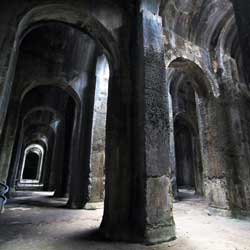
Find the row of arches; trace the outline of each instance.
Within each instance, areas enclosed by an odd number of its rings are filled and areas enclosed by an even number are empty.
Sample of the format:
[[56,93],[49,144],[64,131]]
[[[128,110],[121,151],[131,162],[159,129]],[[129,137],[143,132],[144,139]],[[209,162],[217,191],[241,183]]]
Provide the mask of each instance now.
[[[46,190],[55,190],[55,195],[59,197],[69,194],[69,204],[74,208],[83,206],[89,199],[89,193],[90,169],[84,169],[85,184],[81,178],[82,185],[71,179],[75,167],[69,165],[77,162],[71,158],[79,156],[73,155],[74,147],[78,150],[82,147],[81,155],[90,157],[91,148],[85,149],[84,144],[75,146],[75,139],[79,134],[74,134],[73,129],[81,129],[77,125],[80,114],[92,113],[89,118],[91,124],[93,120],[94,108],[94,101],[98,102],[98,92],[103,92],[104,79],[108,85],[109,78],[109,66],[105,56],[99,56],[100,52],[94,52],[97,57],[94,61],[96,71],[94,79],[78,72],[77,69],[73,69],[75,75],[68,79],[71,73],[67,67],[59,70],[65,70],[63,78],[59,80],[53,76],[54,71],[41,69],[41,62],[39,62],[39,74],[45,72],[45,77],[41,76],[37,77],[36,69],[31,65],[27,66],[28,61],[34,64],[34,54],[40,52],[35,49],[31,52],[32,44],[38,44],[36,32],[40,34],[49,34],[48,30],[58,30],[56,36],[61,35],[64,28],[69,28],[65,24],[50,22],[32,31],[31,37],[24,38],[20,48],[19,57],[13,91],[12,95],[13,101],[10,106],[15,105],[19,106],[19,114],[15,115],[18,119],[16,131],[20,131],[13,145],[14,151],[11,159],[12,167],[8,177],[13,188],[27,188],[29,183],[31,188],[42,186]],[[173,105],[173,119],[175,150],[175,168],[173,172],[176,176],[176,186],[189,186],[195,189],[197,193],[204,195],[203,168],[200,157],[201,151],[199,137],[200,136],[197,113],[196,115],[197,102],[203,100],[205,103],[213,91],[203,72],[195,63],[183,58],[178,58],[169,65],[169,77],[167,81]],[[71,204],[71,194],[79,196],[85,192],[82,204]],[[91,84],[95,85],[87,95],[82,97],[82,92],[87,86],[89,78]],[[55,42],[53,37],[49,39],[45,38],[45,45],[39,45],[38,48],[48,48],[50,42]],[[92,125],[88,124],[89,129],[88,144],[94,137]],[[49,166],[45,166],[46,159],[54,160]],[[108,90],[106,85],[103,95],[107,98]],[[45,156],[48,151],[53,151],[54,156]],[[102,107],[104,111],[102,119],[105,119],[107,108]],[[46,84],[46,79],[55,79],[50,84]],[[37,168],[30,169],[31,160]],[[51,49],[55,50],[59,46],[63,45],[52,45]],[[84,70],[86,60],[79,69]],[[42,163],[47,170],[41,171]],[[78,190],[81,185],[85,186],[83,190]],[[179,154],[182,150],[188,155]],[[50,52],[46,51],[48,58],[50,58]],[[195,121],[190,121],[190,112],[192,117]],[[82,102],[89,107],[83,108]],[[40,182],[43,173],[44,182]],[[66,78],[70,82],[66,86]],[[77,176],[81,169],[77,168]],[[26,74],[24,68],[29,70]],[[69,187],[71,182],[74,187]],[[68,34],[64,30],[63,35]],[[61,62],[53,62],[57,65]],[[47,132],[43,133],[42,128]],[[85,161],[81,159],[81,164]],[[25,85],[21,86],[22,81]],[[83,88],[77,89],[76,86]],[[85,39],[83,44],[87,43]],[[53,67],[53,63],[49,65]],[[34,162],[36,157],[36,165]]]
[[[55,191],[55,196],[60,197],[67,195],[69,199],[68,206],[76,208],[82,207],[90,198],[89,188],[90,184],[90,169],[91,135],[98,128],[93,126],[93,121],[98,122],[99,142],[95,145],[101,147],[96,149],[97,153],[105,154],[105,136],[108,90],[110,71],[110,67],[102,48],[87,34],[65,23],[57,21],[47,21],[33,26],[21,34],[17,34],[18,40],[12,58],[16,57],[16,66],[9,107],[2,140],[5,147],[9,147],[7,154],[2,152],[2,157],[5,162],[4,165],[9,165],[8,178],[8,184],[15,190],[32,190]],[[97,199],[103,198],[104,168],[104,157],[99,165],[99,169],[92,178],[98,178],[96,186],[101,185],[103,190],[96,188],[95,195]],[[15,66],[14,61],[10,67]]]
[[174,145],[174,151],[172,151],[173,158],[172,171],[172,179],[174,195],[178,200],[179,195],[178,191],[182,188],[194,189],[197,195],[205,196],[206,190],[205,191],[206,168],[207,166],[204,158],[207,153],[203,144],[207,139],[208,128],[209,124],[205,117],[207,116],[209,102],[216,96],[214,96],[212,86],[199,66],[187,59],[183,58],[178,58],[170,63],[167,73],[167,79],[170,97],[169,96],[170,107],[170,118],[172,130],[172,138],[170,143]]
[[[2,92],[4,97],[1,102],[1,143],[3,149],[1,153],[2,167],[2,180],[10,185],[13,192],[23,176],[18,173],[23,162],[25,171],[25,161],[24,152],[26,148],[34,144],[41,146],[45,149],[43,182],[42,189],[55,190],[55,196],[68,195],[68,207],[75,208],[81,208],[88,202],[95,186],[96,191],[93,199],[104,199],[105,192],[105,206],[102,227],[104,233],[108,238],[118,225],[130,224],[128,218],[131,208],[129,203],[130,195],[127,185],[128,179],[121,177],[116,165],[124,164],[128,166],[130,161],[127,136],[130,132],[130,128],[126,126],[121,127],[121,122],[129,117],[130,96],[126,95],[130,87],[128,83],[125,89],[126,76],[127,67],[119,67],[129,58],[120,56],[121,51],[128,49],[121,44],[127,44],[129,38],[118,41],[116,30],[121,29],[126,21],[117,5],[108,5],[105,11],[109,13],[105,19],[99,11],[104,5],[98,5],[95,9],[79,7],[77,2],[73,7],[66,4],[51,4],[32,8],[20,21],[15,34],[10,34],[11,53],[8,70]],[[119,189],[112,188],[122,178],[122,184]],[[128,175],[130,168],[121,171]],[[98,170],[91,162],[98,162]],[[119,239],[126,236],[120,234],[117,229]],[[127,231],[128,226],[124,226],[121,230]],[[118,202],[120,195],[125,198]],[[95,129],[99,126],[98,136]],[[91,141],[94,137],[93,144],[91,149]],[[104,179],[104,164],[106,166]],[[112,157],[119,154],[121,157]],[[104,193],[104,181],[106,184]]]
[[[76,166],[88,163],[90,159],[92,122],[94,112],[96,83],[98,78],[100,88],[105,89],[104,97],[96,105],[103,105],[99,109],[106,111],[108,90],[109,68],[106,57],[101,55],[93,40],[80,32],[62,23],[50,22],[40,26],[29,33],[24,37],[20,46],[16,72],[11,100],[11,108],[17,111],[11,114],[17,125],[14,129],[16,133],[12,157],[11,156],[12,168],[9,175],[11,186],[15,186],[17,173],[25,154],[23,148],[32,143],[44,140],[47,147],[53,152],[44,166],[47,170],[47,183],[44,188],[50,190],[55,190],[55,196],[64,196],[69,190],[69,179],[75,178],[72,174],[74,167],[79,171]],[[74,206],[82,206],[88,201],[89,171],[88,166],[82,174],[82,179],[85,175],[85,181],[82,185],[85,190],[85,201]],[[105,75],[100,71],[108,71]],[[45,127],[45,132],[40,128]],[[101,125],[105,128],[105,122]],[[81,147],[83,152],[78,151]],[[6,126],[10,126],[7,121]]]

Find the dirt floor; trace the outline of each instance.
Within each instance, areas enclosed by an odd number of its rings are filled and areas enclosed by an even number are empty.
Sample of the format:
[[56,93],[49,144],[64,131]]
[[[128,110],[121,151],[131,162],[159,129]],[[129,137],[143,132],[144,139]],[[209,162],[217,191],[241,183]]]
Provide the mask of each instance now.
[[7,206],[4,214],[0,216],[0,250],[75,250],[112,250],[116,249],[121,250],[163,250],[167,249],[174,250],[250,250],[250,221],[245,221],[214,216],[210,216],[206,204],[202,199],[190,196],[174,204],[174,213],[177,231],[177,240],[172,242],[153,246],[147,246],[136,244],[115,243],[96,241],[90,237],[91,233],[99,227],[103,211],[102,204],[90,204],[86,210],[69,210],[62,207],[64,200],[57,200],[43,196],[36,196],[31,198],[16,198],[10,202]]

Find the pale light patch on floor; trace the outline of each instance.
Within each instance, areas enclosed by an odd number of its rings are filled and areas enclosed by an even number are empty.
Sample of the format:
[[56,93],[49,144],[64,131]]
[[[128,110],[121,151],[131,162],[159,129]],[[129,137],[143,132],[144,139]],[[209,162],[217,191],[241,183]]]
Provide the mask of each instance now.
[[31,210],[31,208],[23,207],[12,207],[14,208],[9,208],[10,211],[18,211],[18,210],[22,211]]

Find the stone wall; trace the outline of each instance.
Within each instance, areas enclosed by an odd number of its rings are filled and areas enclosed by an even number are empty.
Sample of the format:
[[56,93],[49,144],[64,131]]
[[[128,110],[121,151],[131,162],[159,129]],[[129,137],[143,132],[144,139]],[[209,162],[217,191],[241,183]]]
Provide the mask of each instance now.
[[[175,79],[178,72],[183,72],[196,82],[192,85],[197,93],[196,97],[202,158],[205,195],[214,211],[219,211],[226,215],[239,213],[246,214],[249,209],[249,145],[248,140],[249,128],[245,128],[249,121],[248,113],[243,111],[242,107],[249,107],[249,97],[242,68],[242,57],[234,14],[231,1],[226,0],[220,1],[214,0],[209,2],[205,1],[166,1],[162,6],[161,14],[163,18],[165,31],[165,57],[168,78],[167,85],[178,83]],[[190,67],[179,62],[186,60],[194,64]],[[198,78],[196,68],[197,65],[202,72]],[[172,65],[174,60],[180,61]]]

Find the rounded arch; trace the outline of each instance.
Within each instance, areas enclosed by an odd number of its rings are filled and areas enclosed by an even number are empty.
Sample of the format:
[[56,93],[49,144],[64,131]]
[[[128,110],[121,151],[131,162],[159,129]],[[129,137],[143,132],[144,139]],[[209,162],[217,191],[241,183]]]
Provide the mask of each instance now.
[[25,151],[29,151],[36,152],[37,154],[38,151],[43,152],[44,152],[44,149],[40,144],[36,143],[34,144],[33,142],[32,144],[26,147],[25,150]]
[[48,82],[45,78],[44,82],[42,79],[39,79],[39,82],[32,82],[32,84],[28,84],[28,86],[24,89],[21,92],[20,104],[22,103],[26,95],[37,88],[42,87],[48,87],[57,88],[61,90],[66,92],[75,102],[77,107],[79,108],[81,103],[81,100],[79,95],[71,85],[66,83],[63,79],[52,79],[49,84]]
[[43,111],[41,112],[46,112],[50,114],[51,114],[52,120],[51,118],[51,122],[54,122],[58,120],[62,120],[62,116],[58,111],[53,108],[45,106],[40,106],[33,108],[26,113],[25,114],[23,118],[23,120],[25,120],[30,116],[31,116],[35,113],[39,112]]
[[[43,162],[45,151],[43,147],[39,144],[31,144],[24,149],[24,156],[22,164],[20,179],[20,183],[27,183],[27,181],[30,182],[35,183],[39,183],[41,179]],[[25,174],[26,161],[28,157],[29,154],[35,154],[37,158],[37,167],[36,172],[34,178],[30,179],[31,178],[26,179]]]
[[193,30],[194,33],[196,37],[195,41],[199,44],[204,48],[211,50],[215,47],[218,41],[219,36],[225,24],[230,17],[233,16],[233,11],[231,3],[228,0],[228,3],[224,4],[224,8],[221,7],[223,6],[216,6],[214,2],[208,3],[202,12],[202,20],[206,21],[206,25],[204,30],[204,23],[200,21],[198,31],[194,29]]
[[63,119],[62,115],[56,110],[52,108],[48,107],[40,106],[42,107],[36,107],[27,112],[23,117],[21,124],[21,129],[23,129],[25,134],[28,131],[30,131],[30,126],[45,126],[46,123],[41,123],[41,121],[40,121],[36,123],[34,121],[26,126],[25,125],[25,124],[27,120],[31,120],[33,116],[35,116],[39,113],[43,112],[43,115],[45,111],[46,113],[46,117],[48,117],[45,122],[48,122],[47,127],[53,130],[53,131],[55,134],[57,130],[61,123],[61,122]]
[[236,23],[234,15],[232,15],[227,21],[224,26],[219,37],[219,40],[217,45],[216,52],[217,59],[219,63],[219,67],[223,68],[222,73],[224,74],[225,78],[228,78],[228,75],[231,75],[233,79],[244,82],[245,81],[244,76],[245,78],[245,75],[242,69],[243,68],[242,63],[243,63],[242,58],[241,48],[240,47],[239,40]]
[[14,46],[14,51],[17,51],[22,40],[26,35],[34,29],[38,27],[46,22],[52,22],[50,21],[60,22],[78,29],[87,34],[96,41],[98,45],[102,48],[110,63],[112,71],[116,71],[119,67],[119,50],[115,39],[109,30],[96,18],[89,12],[85,9],[78,9],[74,7],[70,6],[66,4],[49,4],[36,7],[27,12],[22,18],[19,23],[18,28],[16,34]]
[[[5,79],[4,86],[9,86],[4,89],[5,103],[9,103],[11,94],[19,51],[20,44],[23,38],[33,29],[45,22],[60,22],[73,27],[87,34],[95,40],[97,44],[101,47],[109,62],[110,71],[109,92],[113,91],[113,81],[110,79],[116,78],[120,74],[121,66],[120,68],[121,60],[118,43],[115,39],[110,30],[106,27],[86,9],[73,7],[66,4],[49,4],[45,5],[42,5],[32,8],[21,16],[19,20],[16,32],[13,38],[13,46],[9,61],[8,68]],[[3,126],[7,112],[7,108],[3,108],[3,115],[0,120],[4,121],[0,125],[0,134],[2,134]]]
[[68,95],[74,104],[74,111],[75,119],[74,124],[76,124],[78,120],[81,108],[81,100],[77,93],[75,91],[71,86],[62,84],[61,82],[53,82],[50,84],[43,82],[39,84],[32,84],[25,88],[25,89],[22,93],[20,100],[20,105],[21,109],[20,110],[19,119],[22,119],[19,126],[23,126],[23,124],[25,120],[38,112],[43,112],[46,116],[48,118],[46,118],[50,125],[55,131],[63,119],[62,114],[57,110],[53,107],[45,105],[45,106],[38,105],[28,110],[23,109],[23,104],[25,104],[26,98],[26,96],[30,93],[35,90],[43,87],[56,89],[57,91],[61,91]]
[[[212,95],[216,97],[220,96],[218,87],[216,82],[212,75],[207,72],[205,73],[199,65],[192,61],[183,57],[178,57],[173,60],[169,63],[168,68],[172,70],[171,71],[170,75],[172,75],[171,79],[174,79],[173,75],[176,73],[181,73],[185,75],[189,78],[193,88],[198,95],[202,97],[208,97]],[[169,86],[169,91],[171,88],[171,84],[173,84],[172,80]]]
[[[234,52],[238,52],[239,48],[237,29],[236,24],[235,17],[232,15],[227,21],[221,31],[219,38],[219,42],[218,44],[221,54],[225,53],[231,56]],[[235,46],[238,50],[236,51],[234,50]]]
[[[45,152],[49,151],[48,150],[48,138],[45,136],[40,136],[42,137],[37,137],[34,139],[35,138],[29,139],[26,141],[24,141],[24,148],[26,148],[30,145],[34,144],[38,144],[42,146],[43,147]],[[47,128],[48,130],[51,128]],[[55,131],[51,132],[51,133],[55,133],[53,132]]]

